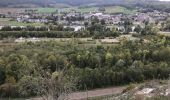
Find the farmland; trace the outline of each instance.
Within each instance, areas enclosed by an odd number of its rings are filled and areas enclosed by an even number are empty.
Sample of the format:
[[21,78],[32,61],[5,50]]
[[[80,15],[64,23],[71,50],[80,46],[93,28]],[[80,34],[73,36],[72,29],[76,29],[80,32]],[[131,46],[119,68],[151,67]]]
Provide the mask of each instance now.
[[128,14],[135,13],[137,11],[135,10],[131,10],[124,7],[116,6],[111,6],[109,7],[105,7],[106,11],[106,13],[111,13],[112,14],[117,13],[121,13]]
[[[53,13],[57,11],[58,10],[65,12],[67,12],[74,11],[83,13],[96,12],[98,11],[99,7],[71,7],[59,8],[55,7],[57,8],[50,8],[46,7],[48,8],[33,8],[39,10],[36,12],[41,13]],[[107,10],[104,12],[112,14],[119,13],[129,14],[134,13],[137,11],[135,10],[131,10],[124,7],[118,6],[111,6],[107,7],[103,7]]]
[[25,10],[22,8],[0,8],[0,13],[5,13],[3,14],[12,13],[16,13],[23,12]]
[[0,26],[44,26],[44,24],[42,23],[29,23],[23,22],[19,22],[12,20],[9,18],[0,18]]
[[[9,12],[11,13],[24,12],[24,10],[29,9],[37,9],[37,13],[53,13],[57,11],[58,10],[60,10],[64,12],[69,12],[73,10],[77,12],[86,13],[90,12],[94,12],[98,11],[99,7],[78,7],[66,6],[62,6],[62,7],[57,5],[54,7],[49,7],[41,8],[43,7],[33,8],[0,8],[0,13],[9,13]],[[107,10],[104,12],[109,13],[113,13],[111,14],[118,13],[123,13],[128,14],[136,12],[136,10],[130,10],[124,7],[118,6],[110,6],[108,7],[103,7]]]
[[[37,8],[38,12],[37,10],[37,13],[52,13],[57,12],[57,9],[55,8]],[[36,8],[35,7],[35,9],[36,9]]]
[[85,13],[86,12],[94,12],[98,10],[98,7],[89,7],[85,8],[73,7],[68,7],[64,8],[33,8],[39,10],[36,12],[41,13],[53,13],[59,10],[63,12],[69,12],[75,10],[73,11]]

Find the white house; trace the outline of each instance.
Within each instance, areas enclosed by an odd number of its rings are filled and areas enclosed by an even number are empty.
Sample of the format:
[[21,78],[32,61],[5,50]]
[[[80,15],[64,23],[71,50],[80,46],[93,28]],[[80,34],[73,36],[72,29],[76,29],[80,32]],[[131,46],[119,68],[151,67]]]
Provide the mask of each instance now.
[[86,28],[83,26],[64,26],[64,28],[69,28],[67,27],[72,28],[73,28],[75,32]]

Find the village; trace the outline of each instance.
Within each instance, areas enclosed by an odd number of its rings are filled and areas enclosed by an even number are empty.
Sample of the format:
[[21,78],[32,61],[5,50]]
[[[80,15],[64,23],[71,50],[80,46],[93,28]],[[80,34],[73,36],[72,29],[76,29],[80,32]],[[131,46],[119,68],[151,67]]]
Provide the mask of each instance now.
[[[138,9],[136,12],[127,14],[121,13],[113,13],[115,14],[105,12],[105,8],[100,7],[97,11],[84,12],[80,12],[73,10],[72,10],[65,12],[61,10],[63,9],[59,9],[52,13],[38,13],[36,8],[34,9],[28,9],[30,8],[20,10],[19,12],[2,12],[1,10],[0,17],[2,21],[4,17],[6,20],[7,18],[11,20],[19,23],[29,23],[28,26],[31,26],[32,23],[40,23],[40,25],[35,25],[35,27],[47,27],[51,25],[62,25],[65,30],[66,28],[73,31],[80,31],[84,30],[89,26],[93,24],[92,22],[95,20],[100,22],[108,28],[112,29],[113,28],[121,32],[125,32],[125,28],[124,24],[127,20],[132,24],[128,26],[131,28],[130,32],[134,32],[135,28],[138,26],[142,27],[142,28],[149,23],[151,23],[155,24],[157,28],[161,29],[168,19],[170,15],[170,13],[166,12],[163,12],[155,10],[142,9]],[[28,24],[24,25],[25,24],[17,25],[15,27],[15,24],[11,25],[6,25],[0,24],[0,29],[3,29],[3,27],[9,26],[12,28],[20,27],[21,28],[26,28]],[[48,29],[46,30],[50,31],[50,29]]]
[[170,17],[170,0],[166,1],[158,0],[79,0],[0,0],[0,100],[170,100]]

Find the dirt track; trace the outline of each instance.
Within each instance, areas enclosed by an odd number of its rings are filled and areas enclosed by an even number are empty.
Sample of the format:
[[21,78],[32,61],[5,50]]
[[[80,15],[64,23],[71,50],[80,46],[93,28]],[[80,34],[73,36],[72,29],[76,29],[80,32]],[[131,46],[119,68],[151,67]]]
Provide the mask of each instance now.
[[[109,88],[99,89],[87,91],[88,92],[78,92],[72,93],[69,95],[68,96],[65,100],[87,100],[87,98],[97,97],[104,96],[114,95],[117,94],[122,93],[122,91],[127,87],[111,87]],[[44,100],[41,98],[37,98],[39,97],[35,98],[27,99],[28,100]]]
[[79,92],[73,93],[68,96],[67,100],[82,100],[93,97],[97,97],[110,95],[122,93],[120,92],[124,91],[122,90],[126,88],[124,87],[112,87],[114,88],[110,88],[100,89],[92,90],[85,92]]

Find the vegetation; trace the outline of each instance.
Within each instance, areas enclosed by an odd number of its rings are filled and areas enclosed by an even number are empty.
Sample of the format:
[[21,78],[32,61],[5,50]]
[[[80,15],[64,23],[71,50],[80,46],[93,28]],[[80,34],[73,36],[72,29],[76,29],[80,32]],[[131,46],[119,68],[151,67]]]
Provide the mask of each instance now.
[[164,29],[162,30],[166,31],[170,31],[170,19],[168,19],[165,24],[164,22],[162,25]]
[[[53,97],[58,97],[67,91],[72,90],[73,85],[71,80],[78,80],[76,87],[79,89],[89,89],[116,85],[127,84],[133,82],[141,82],[145,80],[154,79],[166,79],[169,77],[170,69],[168,65],[170,64],[170,40],[168,37],[158,36],[153,36],[149,42],[142,41],[142,40],[137,41],[133,41],[122,40],[120,45],[110,46],[94,46],[90,47],[78,46],[76,41],[70,41],[67,45],[63,45],[53,41],[49,42],[41,42],[33,43],[29,42],[18,45],[11,47],[2,47],[0,51],[0,75],[1,73],[0,82],[1,84],[0,91],[1,96],[19,96],[23,97],[39,95],[45,94],[53,94],[52,90],[48,90],[42,86],[51,86],[52,85],[54,77],[58,77],[62,74],[62,79],[54,81],[55,82],[63,82],[64,86],[69,86],[65,88],[60,85],[54,89],[58,90],[62,89],[64,91],[56,92],[60,94],[54,94]],[[6,89],[4,91],[4,87],[11,87]],[[9,92],[8,89],[13,89]]]
[[131,14],[136,12],[137,11],[133,9],[133,10],[126,8],[122,6],[108,6],[110,7],[105,7],[105,11],[106,13],[110,13],[113,14],[118,13]]
[[[57,10],[61,10],[63,12],[69,12],[74,10],[74,11],[83,13],[96,12],[101,9],[99,8],[101,7],[71,7],[61,8],[57,8],[53,7],[53,8],[46,7],[44,8],[34,8],[38,10],[37,12],[40,13],[57,13]],[[133,10],[127,8],[122,6],[111,6],[107,7],[102,7],[105,8],[105,11],[103,12],[113,14],[118,13],[131,14],[137,11],[133,9]]]
[[37,10],[37,13],[57,13],[59,11],[55,8],[37,8],[38,12]]
[[[100,24],[98,19],[94,19],[91,26],[87,27],[87,30],[75,32],[74,33],[73,29],[69,28],[63,28],[63,26],[61,25],[52,26],[46,27],[41,27],[39,28],[31,26],[26,26],[28,27],[22,28],[18,27],[12,28],[8,26],[2,28],[0,32],[0,38],[6,38],[13,37],[11,38],[27,37],[25,38],[31,37],[35,37],[40,38],[40,37],[57,38],[63,38],[80,37],[82,38],[85,37],[101,38],[108,37],[116,37],[120,35],[121,33],[116,30],[112,30],[109,28],[105,28],[107,27],[103,24],[106,22],[101,21]],[[50,29],[50,31],[47,30]]]
[[0,26],[44,26],[44,24],[42,23],[29,23],[23,22],[19,22],[12,20],[9,18],[0,18]]
[[[159,29],[165,32],[170,31],[170,22],[167,17],[161,24],[157,19],[154,24],[144,20],[134,29],[134,26],[138,23],[133,23],[138,20],[137,16],[133,18],[129,17],[130,14],[135,13],[137,8],[141,12],[151,12],[156,9],[161,10],[163,6],[159,7],[155,6],[155,2],[152,4],[146,4],[138,5],[138,1],[133,4],[127,5],[123,4],[118,6],[108,5],[110,6],[81,6],[79,7],[75,6],[52,8],[48,7],[42,8],[36,8],[25,11],[28,12],[36,12],[40,14],[45,13],[46,17],[42,16],[31,16],[38,19],[44,18],[48,20],[48,22],[36,23],[28,23],[28,21],[22,22],[18,22],[13,19],[6,18],[2,15],[0,19],[0,26],[2,25],[0,32],[0,97],[8,98],[9,97],[22,98],[38,96],[38,97],[47,98],[50,100],[57,99],[64,99],[66,95],[75,90],[85,90],[113,86],[131,84],[122,92],[127,92],[134,89],[136,87],[134,83],[142,82],[146,80],[161,79],[168,79],[170,72],[170,37],[167,36],[157,35]],[[75,16],[70,16],[74,12],[88,13],[99,11],[110,15],[113,14],[120,14],[121,17],[117,19],[120,15],[107,18],[107,15],[102,17],[92,16],[87,20],[84,18],[88,16],[75,13]],[[132,36],[137,36],[133,39],[131,39],[131,35],[127,35],[128,39],[122,37],[118,38],[115,38],[123,34],[129,34],[133,33]],[[33,38],[34,42],[27,42],[27,38]],[[169,12],[169,6],[162,10],[163,11]],[[59,11],[62,11],[61,16],[55,16]],[[100,45],[107,43],[108,37],[110,45]],[[114,40],[118,44],[111,45]],[[16,39],[16,44],[10,43]],[[81,27],[83,26],[79,31],[74,31]],[[68,11],[70,15],[66,16]],[[41,42],[41,39],[37,39],[35,38],[43,38]],[[155,97],[154,99],[159,99],[159,97]],[[74,28],[74,24],[78,27]],[[0,6],[7,6],[1,4]],[[132,33],[133,28],[135,32]],[[57,38],[56,40],[51,38]],[[114,22],[114,20],[119,20]],[[153,9],[149,8],[153,7]]]

